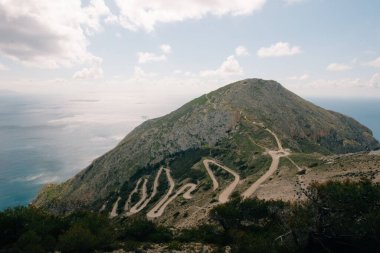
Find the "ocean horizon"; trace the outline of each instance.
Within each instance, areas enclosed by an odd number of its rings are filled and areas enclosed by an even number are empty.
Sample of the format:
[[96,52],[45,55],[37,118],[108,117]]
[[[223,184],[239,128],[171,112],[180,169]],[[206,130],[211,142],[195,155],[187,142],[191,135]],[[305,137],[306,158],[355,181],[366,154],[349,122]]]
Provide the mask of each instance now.
[[[153,118],[168,113],[179,105],[179,101],[171,104],[146,104],[133,101],[122,100],[119,105],[112,107],[110,101],[59,98],[61,99],[44,96],[29,96],[17,94],[0,94],[0,210],[19,205],[26,205],[33,199],[44,184],[55,182],[61,182],[71,177],[91,163],[91,161],[113,148],[129,131],[148,118]],[[380,99],[339,98],[306,98],[310,101],[326,109],[337,111],[354,118],[371,129],[376,139],[380,140]]]

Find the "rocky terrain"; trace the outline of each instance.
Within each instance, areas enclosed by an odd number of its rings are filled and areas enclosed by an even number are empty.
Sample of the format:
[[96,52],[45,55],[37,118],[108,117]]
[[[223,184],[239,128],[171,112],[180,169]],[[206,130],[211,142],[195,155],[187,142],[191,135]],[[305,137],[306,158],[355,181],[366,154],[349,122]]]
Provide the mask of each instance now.
[[296,200],[304,198],[303,191],[314,180],[318,181],[367,178],[380,182],[380,156],[375,152],[369,152],[379,148],[379,142],[374,139],[370,130],[353,119],[344,115],[321,108],[295,95],[276,82],[257,79],[248,79],[231,84],[191,101],[172,113],[159,118],[146,121],[130,133],[112,150],[100,157],[73,178],[59,185],[47,185],[32,204],[54,213],[61,214],[84,208],[89,210],[108,213],[111,218],[142,216],[166,225],[180,228],[191,227],[207,222],[208,212],[218,204],[227,202],[235,196],[250,198],[254,196],[266,199]]

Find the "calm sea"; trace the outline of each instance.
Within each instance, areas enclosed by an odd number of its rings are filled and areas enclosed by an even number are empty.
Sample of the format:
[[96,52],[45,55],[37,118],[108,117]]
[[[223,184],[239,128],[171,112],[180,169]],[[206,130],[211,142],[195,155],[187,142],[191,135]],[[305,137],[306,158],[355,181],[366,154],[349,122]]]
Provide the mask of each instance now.
[[[0,210],[11,206],[27,204],[34,198],[43,184],[51,182],[60,182],[72,176],[87,165],[95,158],[112,148],[130,131],[137,125],[147,118],[155,117],[169,112],[178,106],[179,102],[169,104],[162,102],[147,104],[132,98],[108,99],[71,99],[54,97],[28,96],[9,93],[0,93]],[[372,129],[376,138],[380,140],[380,100],[340,99],[326,99],[308,98],[313,102],[325,108],[337,111],[353,117]]]
[[177,104],[161,102],[145,103],[146,99],[135,99],[139,96],[122,96],[118,98],[111,97],[103,99],[71,99],[58,97],[38,96],[25,96],[18,94],[0,92],[0,210],[12,206],[29,203],[36,195],[42,185],[51,182],[60,182],[72,176],[85,167],[94,159],[112,148],[131,130],[146,119],[160,116],[162,112],[169,112],[178,106],[178,100]]

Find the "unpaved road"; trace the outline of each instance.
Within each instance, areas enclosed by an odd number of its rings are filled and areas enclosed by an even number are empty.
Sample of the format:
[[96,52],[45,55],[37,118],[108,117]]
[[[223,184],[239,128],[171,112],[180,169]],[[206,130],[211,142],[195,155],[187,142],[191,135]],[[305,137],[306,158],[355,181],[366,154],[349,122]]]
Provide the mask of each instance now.
[[213,183],[213,190],[215,191],[219,186],[219,184],[214,174],[210,168],[209,165],[210,161],[212,164],[213,160],[212,160],[207,159],[203,161],[204,167],[205,165],[206,170],[210,177]]
[[148,179],[146,178],[144,178],[144,181],[142,187],[141,193],[141,197],[139,201],[129,210],[129,213],[133,214],[138,212],[139,211],[138,207],[144,202],[147,197],[147,185]]
[[[188,183],[188,184],[183,185],[175,194],[168,199],[160,206],[153,212],[149,212],[147,215],[148,218],[156,218],[161,216],[165,210],[167,206],[181,194],[184,193],[183,196],[186,199],[191,199],[192,197],[190,194],[196,189],[197,185],[192,183]],[[190,188],[186,191],[184,191],[188,188]]]
[[163,209],[159,216],[157,216],[157,213],[162,205],[164,205],[167,200],[172,193],[174,189],[175,185],[175,183],[173,179],[170,174],[170,169],[166,168],[165,167],[165,171],[169,184],[169,189],[165,196],[147,213],[147,217],[149,218],[153,218],[158,217],[162,215]]
[[264,182],[278,169],[280,158],[288,155],[289,154],[285,152],[273,151],[268,151],[268,154],[271,156],[272,160],[270,167],[267,172],[256,181],[245,191],[240,195],[244,198],[248,198],[251,197],[254,192],[258,189],[263,182]]
[[190,189],[188,190],[183,194],[183,198],[187,199],[191,199],[192,198],[191,193],[196,189],[197,185],[192,183],[189,183],[185,185],[178,191],[180,192],[183,187],[183,190],[188,187]]
[[[270,150],[266,149],[268,154],[271,156],[272,160],[270,167],[267,172],[263,175],[256,181],[245,191],[240,195],[244,198],[248,198],[252,196],[255,191],[259,188],[262,183],[266,181],[269,177],[273,175],[274,172],[278,169],[279,163],[281,157],[285,157],[289,155],[289,152],[285,151],[282,146],[281,142],[275,133],[271,130],[265,127],[262,123],[252,122],[255,125],[262,127],[267,131],[275,138],[278,148],[278,150]],[[245,119],[247,120],[246,116]]]
[[218,183],[215,177],[215,176],[209,167],[208,163],[212,163],[225,170],[234,176],[234,181],[225,188],[219,196],[219,201],[220,203],[224,203],[228,202],[230,196],[240,181],[240,177],[238,173],[237,173],[231,169],[222,165],[215,161],[213,160],[207,159],[203,162],[205,166],[205,167],[213,182],[214,188],[214,190],[218,188]]
[[121,197],[118,197],[118,198],[115,202],[113,206],[112,210],[110,214],[110,218],[113,218],[117,216],[117,212],[118,204],[121,199]]
[[[153,184],[153,188],[152,193],[149,198],[146,199],[146,198],[147,197],[141,199],[145,200],[144,202],[140,201],[133,207],[131,208],[130,213],[135,214],[133,213],[137,213],[144,209],[146,206],[157,193],[157,188],[159,184],[159,178],[162,172],[163,168],[161,167],[157,173]],[[147,192],[146,191],[146,187],[143,187],[143,191]],[[146,192],[145,195],[146,196]]]
[[140,179],[138,180],[135,187],[128,197],[128,199],[125,204],[124,209],[124,211],[128,211],[129,207],[130,202],[131,204],[131,199],[134,193],[135,195],[138,191],[139,186],[142,180],[142,178],[138,178]]
[[265,130],[272,134],[272,135],[275,139],[277,143],[278,149],[278,151],[284,151],[284,150],[280,141],[276,134],[271,130],[267,128]]

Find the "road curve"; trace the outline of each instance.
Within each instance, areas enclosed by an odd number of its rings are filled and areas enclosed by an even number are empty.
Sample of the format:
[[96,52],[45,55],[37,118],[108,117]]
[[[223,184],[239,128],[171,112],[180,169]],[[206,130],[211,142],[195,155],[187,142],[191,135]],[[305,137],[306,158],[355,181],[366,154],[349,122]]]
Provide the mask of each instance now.
[[183,198],[187,199],[191,199],[192,198],[191,193],[196,189],[197,185],[192,183],[189,183],[185,185],[181,188],[184,188],[189,187],[189,191],[188,189],[183,195]]
[[[150,218],[156,218],[161,216],[165,210],[167,206],[181,194],[183,193],[183,197],[186,199],[191,199],[192,197],[190,194],[196,189],[197,185],[192,183],[188,183],[188,184],[183,185],[176,193],[164,202],[163,202],[161,206],[157,206],[149,212],[148,211],[147,217]],[[188,188],[190,188],[186,191],[184,191]]]
[[213,182],[214,188],[214,190],[218,188],[218,183],[215,177],[215,176],[209,167],[208,163],[212,163],[225,170],[234,176],[234,181],[227,186],[222,192],[219,196],[219,199],[218,197],[220,203],[224,203],[228,202],[229,198],[229,197],[236,187],[240,181],[240,177],[238,173],[237,173],[231,169],[222,165],[215,161],[213,160],[207,159],[203,162],[205,166],[205,167]]
[[210,165],[208,164],[213,162],[213,160],[205,159],[203,162],[204,165],[208,174],[210,177],[213,183],[213,191],[215,191],[219,186],[219,184],[213,172],[212,171],[209,166]]
[[159,178],[162,172],[163,168],[161,167],[157,173],[153,184],[153,188],[152,193],[149,198],[148,198],[143,202],[136,204],[132,209],[131,207],[130,213],[135,214],[133,213],[137,213],[144,209],[146,206],[157,193],[157,188],[159,184]]
[[[265,127],[262,123],[252,122],[255,125],[265,128],[265,130],[269,132],[275,139],[277,144],[278,150],[270,150],[266,149],[269,155],[271,156],[272,160],[270,167],[267,172],[263,175],[256,181],[245,191],[240,195],[244,198],[243,199],[251,197],[253,194],[261,185],[264,182],[278,169],[279,163],[281,157],[285,157],[289,155],[289,152],[285,151],[282,146],[281,142],[275,133],[271,130]],[[245,119],[247,120],[246,116]]]
[[166,168],[165,167],[165,171],[169,184],[169,189],[166,194],[151,210],[147,213],[147,217],[153,218],[159,216],[155,216],[156,212],[160,209],[161,206],[165,204],[169,197],[172,193],[174,189],[175,185],[175,183],[173,179],[170,174],[170,169]]
[[129,195],[124,207],[124,211],[128,211],[130,202],[131,202],[131,197],[132,199],[133,194],[137,193],[138,191],[139,186],[142,180],[142,178],[138,178],[140,179],[138,180],[135,187]]
[[146,178],[144,178],[144,182],[143,183],[141,192],[142,192],[140,200],[129,210],[129,213],[133,214],[138,212],[140,211],[139,206],[144,202],[147,197],[147,185],[148,179]]
[[287,153],[275,151],[268,151],[269,154],[272,158],[272,162],[269,169],[268,168],[267,172],[263,175],[256,181],[245,191],[240,195],[244,198],[248,198],[251,197],[254,192],[259,188],[261,184],[267,180],[278,168],[280,159],[280,157],[286,156],[289,154]]
[[113,218],[117,216],[118,215],[117,212],[118,204],[121,199],[120,195],[117,200],[116,200],[114,204],[111,212],[109,216],[111,217],[109,218]]
[[221,203],[225,203],[229,201],[229,197],[232,193],[240,181],[240,176],[234,171],[233,170],[218,163],[214,163],[216,164],[223,169],[227,171],[235,177],[234,181],[227,186],[222,192],[219,196],[219,202]]

